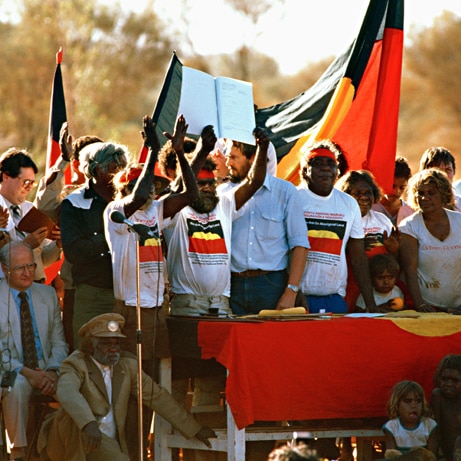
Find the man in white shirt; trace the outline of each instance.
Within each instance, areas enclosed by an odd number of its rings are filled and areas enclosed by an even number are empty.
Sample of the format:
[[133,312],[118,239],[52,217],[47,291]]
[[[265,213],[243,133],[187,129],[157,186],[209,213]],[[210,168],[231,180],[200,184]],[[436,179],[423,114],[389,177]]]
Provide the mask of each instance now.
[[17,240],[24,241],[32,247],[37,268],[35,272],[36,282],[44,282],[46,277],[44,269],[61,258],[61,246],[59,229],[57,228],[49,235],[48,227],[40,227],[31,233],[21,232],[17,228],[19,222],[33,206],[33,203],[27,200],[27,196],[36,185],[35,176],[38,171],[37,167],[30,155],[27,151],[14,148],[10,148],[0,156],[0,206],[7,209],[9,213],[9,218],[6,230],[8,231],[11,240]]

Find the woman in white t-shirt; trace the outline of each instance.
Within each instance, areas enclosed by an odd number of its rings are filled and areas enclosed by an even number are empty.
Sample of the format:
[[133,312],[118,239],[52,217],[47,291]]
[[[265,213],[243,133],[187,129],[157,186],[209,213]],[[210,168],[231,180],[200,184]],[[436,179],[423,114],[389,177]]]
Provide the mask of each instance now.
[[454,199],[452,187],[445,173],[434,168],[421,171],[412,177],[409,184],[409,200],[411,207],[417,210],[414,214],[402,221],[400,228],[401,234],[400,253],[401,265],[405,275],[406,283],[417,310],[425,312],[440,311],[448,311],[461,306],[461,213],[447,209],[453,207]]

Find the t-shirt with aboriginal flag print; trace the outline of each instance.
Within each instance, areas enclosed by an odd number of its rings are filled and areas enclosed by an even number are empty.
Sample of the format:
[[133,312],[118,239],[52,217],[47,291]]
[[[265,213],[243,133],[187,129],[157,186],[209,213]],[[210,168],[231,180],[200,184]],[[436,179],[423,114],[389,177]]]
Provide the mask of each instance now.
[[[147,226],[153,233],[152,237],[139,237],[139,243],[140,304],[142,308],[159,306],[163,304],[164,284],[164,261],[160,237],[160,233],[163,227],[163,201],[154,201],[145,209],[137,210],[132,216],[127,217],[130,221]],[[124,301],[127,306],[137,306],[136,267],[136,244],[137,234],[131,232],[126,224],[113,222],[110,218],[111,212],[116,211],[124,213],[123,199],[109,203],[104,212],[105,235],[111,252],[114,283],[114,298]]]
[[235,209],[235,200],[234,193],[221,195],[218,203],[214,210],[208,213],[199,213],[189,206],[184,208],[172,218],[163,231],[168,248],[167,267],[171,291],[176,294],[192,294],[204,296],[230,296],[230,258],[232,222],[239,214]]
[[297,187],[302,199],[304,215],[310,247],[304,272],[300,284],[301,291],[305,294],[321,296],[333,294],[338,294],[344,297],[346,293],[347,277],[346,248],[349,238],[364,238],[364,234],[360,210],[356,200],[347,194],[334,188],[327,197],[316,195],[304,184]]

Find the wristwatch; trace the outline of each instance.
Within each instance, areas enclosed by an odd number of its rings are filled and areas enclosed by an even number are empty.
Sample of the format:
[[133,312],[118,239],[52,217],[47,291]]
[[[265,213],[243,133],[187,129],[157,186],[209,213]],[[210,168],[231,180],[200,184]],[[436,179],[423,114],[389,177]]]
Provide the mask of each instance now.
[[288,284],[287,287],[288,288],[292,290],[293,292],[297,293],[299,290],[299,286],[291,284]]

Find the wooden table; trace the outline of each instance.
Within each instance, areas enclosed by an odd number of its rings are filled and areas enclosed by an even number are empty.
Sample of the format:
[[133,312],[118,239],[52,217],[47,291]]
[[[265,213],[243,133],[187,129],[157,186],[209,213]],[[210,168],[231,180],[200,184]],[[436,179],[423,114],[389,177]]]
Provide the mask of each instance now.
[[[292,429],[262,430],[245,430],[256,421],[286,421],[294,420],[315,421],[318,429],[309,431],[319,437],[374,437],[381,434],[379,422],[373,427],[358,427],[349,420],[368,420],[382,422],[386,417],[385,406],[393,384],[405,379],[417,381],[424,387],[428,400],[432,389],[432,377],[438,363],[447,353],[461,353],[461,317],[447,314],[422,314],[416,317],[370,318],[334,317],[308,320],[248,320],[236,321],[202,318],[170,318],[169,326],[173,354],[192,358],[215,359],[227,368],[226,399],[228,405],[227,430],[221,431],[217,440],[213,440],[213,449],[228,452],[228,460],[243,461],[245,454],[245,442],[251,440],[283,440],[291,438]],[[156,442],[162,461],[167,459],[168,448],[172,446],[203,448],[198,442],[182,440],[159,420]],[[167,358],[163,363],[162,384],[168,387],[171,376]],[[319,427],[324,420],[335,421],[335,427]]]

